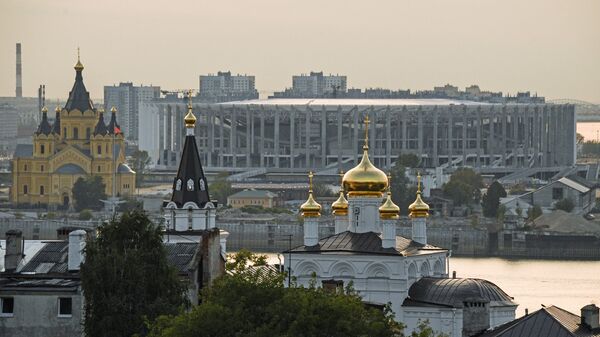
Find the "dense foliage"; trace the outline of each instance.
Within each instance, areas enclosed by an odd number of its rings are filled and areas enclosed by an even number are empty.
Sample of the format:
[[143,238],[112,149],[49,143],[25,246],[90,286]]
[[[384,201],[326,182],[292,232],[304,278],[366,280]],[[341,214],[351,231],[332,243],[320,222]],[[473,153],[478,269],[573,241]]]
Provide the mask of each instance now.
[[131,156],[129,162],[133,169],[136,173],[136,186],[141,186],[142,181],[147,169],[147,168],[151,161],[149,154],[145,151],[136,150]]
[[491,218],[499,216],[498,211],[500,204],[500,198],[508,196],[506,192],[502,185],[498,182],[494,181],[488,188],[485,194],[483,195],[482,200],[483,216]]
[[243,251],[227,263],[227,269],[234,272],[219,279],[203,292],[202,303],[191,311],[177,316],[162,316],[151,326],[150,337],[248,336],[325,336],[329,337],[342,336],[402,336],[402,326],[394,321],[390,312],[378,310],[364,305],[359,297],[350,289],[334,291],[313,286],[306,288],[301,287],[283,288],[285,275],[274,271],[257,272],[256,268],[248,269],[248,264],[261,265],[265,263],[265,259]]
[[408,214],[408,206],[415,200],[417,187],[414,184],[410,184],[410,182],[406,176],[406,168],[398,163],[396,163],[392,168],[390,172],[391,176],[391,186],[392,198],[395,203],[400,207],[401,214],[406,215]]
[[555,203],[554,207],[558,210],[562,210],[566,212],[571,212],[574,208],[575,205],[574,204],[572,200],[568,198],[565,198]]
[[233,193],[232,189],[231,184],[227,179],[228,175],[227,172],[220,172],[215,179],[211,179],[211,182],[209,182],[209,187],[210,195],[211,199],[216,199],[220,205],[227,205],[227,198]]
[[527,210],[527,217],[528,221],[533,221],[537,218],[543,214],[542,210],[540,206],[535,205]]
[[420,163],[420,159],[417,155],[410,153],[408,154],[402,154],[398,156],[398,161],[397,159],[396,165],[398,165],[406,167],[414,168],[418,167]]
[[87,337],[108,337],[131,336],[136,333],[145,334],[145,319],[152,320],[161,315],[177,313],[187,302],[185,295],[186,287],[179,278],[177,269],[169,265],[162,241],[162,234],[160,228],[154,225],[143,211],[125,212],[120,219],[116,219],[98,228],[98,238],[88,240],[85,251],[86,256],[81,268],[81,278],[85,304],[84,330]]
[[81,211],[85,209],[95,210],[99,210],[103,208],[103,203],[100,201],[107,198],[105,191],[106,187],[101,176],[88,176],[84,178],[81,177],[77,179],[72,189],[72,193],[74,200],[74,206],[77,211]]
[[448,183],[444,184],[443,189],[444,195],[452,200],[455,205],[469,205],[473,203],[478,203],[480,198],[480,190],[483,186],[481,175],[469,168],[460,168],[452,174]]

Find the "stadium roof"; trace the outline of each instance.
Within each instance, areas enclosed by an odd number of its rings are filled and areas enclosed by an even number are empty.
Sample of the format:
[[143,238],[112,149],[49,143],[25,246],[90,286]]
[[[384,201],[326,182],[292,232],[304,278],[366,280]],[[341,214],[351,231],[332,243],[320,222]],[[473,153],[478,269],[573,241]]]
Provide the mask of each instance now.
[[271,99],[261,99],[238,101],[218,103],[223,106],[234,105],[289,105],[320,106],[324,105],[361,106],[435,106],[464,105],[473,106],[486,105],[496,105],[500,106],[505,105],[526,105],[534,103],[494,103],[452,99],[421,98],[389,99],[364,99],[342,98],[337,99],[327,98],[273,98]]

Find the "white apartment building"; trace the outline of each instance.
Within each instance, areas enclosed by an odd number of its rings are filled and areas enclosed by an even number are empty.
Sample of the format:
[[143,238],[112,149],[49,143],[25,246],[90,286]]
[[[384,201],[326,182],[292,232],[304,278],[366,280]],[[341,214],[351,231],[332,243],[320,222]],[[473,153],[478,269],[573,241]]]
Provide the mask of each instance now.
[[323,75],[323,72],[312,72],[308,75],[305,74],[292,76],[292,90],[295,97],[319,97],[337,92],[347,92],[347,77],[342,75]]
[[222,102],[240,100],[254,99],[258,98],[258,92],[255,87],[255,76],[249,75],[232,75],[230,71],[224,72],[219,71],[216,75],[211,74],[205,75],[201,75],[199,78],[199,97],[202,101],[215,103]]

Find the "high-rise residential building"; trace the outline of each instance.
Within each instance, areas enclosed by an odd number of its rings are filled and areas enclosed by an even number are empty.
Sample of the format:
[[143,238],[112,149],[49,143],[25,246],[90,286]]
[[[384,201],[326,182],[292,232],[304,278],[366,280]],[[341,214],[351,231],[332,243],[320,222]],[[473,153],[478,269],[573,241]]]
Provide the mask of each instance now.
[[135,86],[130,82],[125,82],[118,85],[108,86],[104,86],[104,99],[105,109],[109,110],[113,106],[117,108],[122,126],[123,132],[128,135],[127,139],[133,141],[138,141],[139,125],[139,119],[144,114],[140,111],[141,103],[149,101],[160,97],[160,86]]
[[205,75],[201,75],[199,79],[199,96],[200,100],[214,103],[231,101],[257,99],[258,97],[258,92],[255,87],[255,76],[247,75],[232,75],[230,71],[224,72],[219,71],[216,75],[211,74]]
[[335,96],[336,93],[345,93],[347,90],[347,77],[343,75],[324,75],[323,72],[311,72],[309,76],[304,74],[293,76],[292,83],[292,91],[295,97],[312,97]]

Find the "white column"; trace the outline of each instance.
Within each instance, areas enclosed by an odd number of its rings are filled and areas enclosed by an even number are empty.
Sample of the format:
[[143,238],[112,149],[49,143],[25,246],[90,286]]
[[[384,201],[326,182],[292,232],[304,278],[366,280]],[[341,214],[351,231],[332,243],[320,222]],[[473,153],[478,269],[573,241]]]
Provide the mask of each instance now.
[[304,246],[314,246],[318,244],[318,221],[319,217],[305,216],[304,219]]
[[412,227],[412,240],[422,244],[427,244],[426,221],[426,217],[416,217],[411,219]]
[[382,219],[382,248],[396,248],[396,225],[397,219]]
[[373,232],[380,233],[381,231],[379,219],[379,208],[382,202],[382,197],[359,197],[355,196],[353,197],[349,197],[349,212],[350,230],[358,233]]
[[347,214],[343,214],[345,215],[335,215],[334,221],[335,225],[335,234],[338,234],[345,231],[349,230],[348,226],[349,218]]

